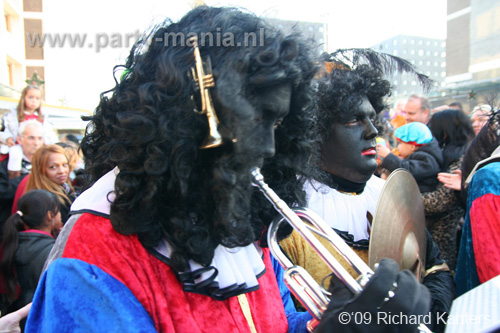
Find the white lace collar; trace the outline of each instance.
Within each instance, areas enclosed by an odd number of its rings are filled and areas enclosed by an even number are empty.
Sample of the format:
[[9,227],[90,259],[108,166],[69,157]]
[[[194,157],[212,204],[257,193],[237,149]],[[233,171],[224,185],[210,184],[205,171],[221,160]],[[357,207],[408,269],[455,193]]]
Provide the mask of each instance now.
[[[257,279],[265,273],[265,266],[262,259],[262,249],[256,243],[244,247],[232,248],[227,248],[220,245],[215,249],[215,254],[210,266],[204,267],[194,261],[190,261],[190,272],[178,272],[179,278],[183,285],[184,290],[208,295],[217,299],[224,299],[239,294],[252,291],[260,288]],[[116,176],[119,172],[117,167],[99,179],[92,187],[80,194],[71,207],[71,214],[90,213],[109,218],[110,204],[114,199],[114,184]],[[167,241],[163,240],[153,251],[156,256],[168,263],[173,249]]]
[[381,191],[385,181],[373,175],[366,185],[364,190],[361,194],[355,195],[347,194],[333,189],[326,185],[314,180],[307,181],[304,185],[304,189],[307,195],[307,207],[315,212],[328,223],[329,226],[340,231],[346,232],[354,237],[355,242],[369,239],[370,224],[367,218],[367,213],[370,213],[374,218],[376,208]]

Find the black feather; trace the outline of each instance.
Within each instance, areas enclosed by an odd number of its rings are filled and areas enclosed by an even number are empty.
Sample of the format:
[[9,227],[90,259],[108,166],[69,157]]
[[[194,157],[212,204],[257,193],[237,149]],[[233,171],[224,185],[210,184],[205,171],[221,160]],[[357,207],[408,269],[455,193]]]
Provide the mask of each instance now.
[[425,91],[429,91],[436,82],[426,75],[419,72],[416,67],[407,60],[402,58],[385,53],[381,53],[369,48],[351,48],[349,49],[339,49],[331,53],[323,53],[323,60],[329,62],[335,62],[352,69],[362,64],[367,64],[371,67],[386,75],[390,75],[394,73],[408,73],[415,76]]

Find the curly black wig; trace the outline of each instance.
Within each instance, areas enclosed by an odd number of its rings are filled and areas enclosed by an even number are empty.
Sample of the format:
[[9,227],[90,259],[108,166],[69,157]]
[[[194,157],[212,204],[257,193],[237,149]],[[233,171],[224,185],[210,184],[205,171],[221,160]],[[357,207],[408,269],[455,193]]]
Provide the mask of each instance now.
[[[115,182],[116,200],[111,204],[110,219],[113,226],[121,234],[136,234],[146,248],[154,247],[164,236],[174,249],[171,259],[172,267],[183,270],[191,259],[203,265],[209,265],[218,244],[228,247],[244,246],[261,238],[274,213],[270,204],[251,186],[249,170],[256,164],[252,152],[259,144],[259,139],[251,134],[252,122],[258,121],[253,105],[263,91],[284,82],[292,85],[291,107],[281,126],[275,130],[275,144],[278,157],[265,163],[262,172],[271,186],[278,184],[275,191],[290,204],[301,204],[304,200],[300,175],[306,173],[313,143],[308,130],[313,120],[309,113],[311,81],[317,68],[310,54],[311,45],[296,35],[283,36],[281,32],[257,17],[233,8],[215,8],[203,6],[190,11],[177,24],[167,21],[156,27],[133,47],[125,66],[126,70],[114,89],[101,95],[101,101],[91,119],[81,145],[87,168],[94,182],[116,166],[120,171]],[[224,144],[218,148],[198,149],[208,133],[207,117],[192,111],[198,107],[196,82],[190,77],[190,69],[194,64],[193,48],[187,38],[198,35],[201,55],[211,59],[215,84],[211,92]]]
[[385,99],[391,94],[391,84],[384,78],[384,74],[368,65],[364,64],[352,69],[335,68],[325,77],[318,79],[316,98],[317,115],[318,119],[317,123],[319,132],[321,137],[325,138],[333,123],[345,123],[353,110],[359,107],[366,96],[377,114],[386,108]]

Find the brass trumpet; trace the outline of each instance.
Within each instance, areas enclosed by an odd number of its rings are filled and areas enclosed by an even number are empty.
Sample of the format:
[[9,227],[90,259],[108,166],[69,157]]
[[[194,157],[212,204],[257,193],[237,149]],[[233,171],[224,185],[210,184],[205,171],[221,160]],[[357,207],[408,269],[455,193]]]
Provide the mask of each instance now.
[[[299,266],[293,265],[280,249],[277,239],[277,232],[280,224],[285,220],[310,244],[336,276],[355,294],[360,293],[373,273],[371,268],[333,231],[331,227],[312,211],[306,208],[297,208],[291,209],[265,182],[259,168],[254,168],[251,172],[253,185],[258,187],[263,194],[283,217],[280,221],[274,221],[270,226],[268,234],[268,244],[271,252],[285,270],[284,280],[289,289],[314,318],[308,325],[309,331],[313,331],[318,322],[327,308],[330,301],[324,288],[319,285],[306,270]],[[312,233],[313,232],[327,239],[335,249],[355,270],[360,276],[355,280],[347,271],[319,241]],[[420,332],[431,332],[425,325],[420,324],[419,328]],[[301,218],[315,226],[317,230],[304,223]]]
[[193,78],[198,85],[200,91],[201,103],[201,111],[195,111],[201,114],[206,114],[209,127],[209,134],[199,149],[204,149],[217,147],[223,144],[223,140],[218,130],[219,121],[216,114],[210,94],[209,89],[215,86],[214,80],[209,59],[208,57],[207,62],[203,62],[198,46],[197,36],[190,37],[190,41],[194,47],[195,67],[191,67],[191,74]]

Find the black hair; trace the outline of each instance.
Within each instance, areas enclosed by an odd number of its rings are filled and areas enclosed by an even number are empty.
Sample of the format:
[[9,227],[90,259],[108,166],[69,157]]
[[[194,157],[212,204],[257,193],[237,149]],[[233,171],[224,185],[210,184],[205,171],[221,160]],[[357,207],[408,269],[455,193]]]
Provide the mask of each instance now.
[[477,163],[491,156],[491,155],[496,148],[500,146],[500,110],[495,110],[492,114],[487,122],[473,140],[469,146],[465,154],[461,169],[462,173],[462,197],[466,197],[466,192],[465,181]]
[[[283,193],[291,203],[304,199],[300,184],[296,176],[307,160],[311,143],[308,139],[310,84],[316,70],[315,64],[310,55],[311,46],[296,35],[283,36],[281,32],[257,17],[232,8],[216,8],[201,6],[189,12],[177,23],[166,21],[158,26],[134,46],[126,63],[126,72],[109,97],[104,93],[81,143],[86,168],[93,182],[116,166],[120,170],[115,182],[115,199],[111,206],[110,219],[114,229],[123,234],[138,234],[139,239],[146,248],[154,247],[164,236],[174,248],[170,264],[176,269],[181,270],[187,267],[189,258],[205,266],[211,262],[215,247],[221,244],[227,247],[245,246],[261,237],[267,224],[267,213],[261,213],[270,206],[255,197],[250,183],[250,168],[256,163],[245,153],[257,144],[244,136],[255,116],[249,105],[266,88],[287,82],[292,86],[291,110],[275,133],[276,150],[283,159],[269,162],[261,170],[273,182],[283,181],[277,192]],[[216,86],[211,91],[215,108],[220,121],[219,129],[225,142],[221,147],[204,150],[198,149],[208,132],[207,117],[192,111],[197,105],[196,83],[189,77],[194,63],[193,49],[183,38],[191,34],[200,37],[209,34],[216,36],[232,36],[228,46],[199,44],[202,57],[210,57]],[[263,203],[251,209],[252,202]]]
[[68,134],[65,136],[66,140],[67,140],[77,145],[79,145],[79,141],[77,137],[73,134]]
[[[318,119],[319,131],[322,137],[326,137],[331,128],[332,124],[345,122],[348,118],[353,110],[359,107],[366,96],[377,114],[386,108],[385,99],[390,96],[391,90],[391,85],[384,77],[383,73],[376,69],[372,68],[368,65],[359,65],[354,70],[338,69],[334,69],[325,77],[319,79],[317,88],[316,101],[318,112]],[[377,127],[381,124],[375,124]]]
[[459,160],[464,153],[469,144],[475,135],[470,119],[466,116],[464,112],[456,109],[446,109],[433,114],[429,122],[428,126],[434,136],[442,149],[445,159],[446,167]]
[[18,201],[17,206],[18,212],[10,216],[5,222],[3,229],[3,239],[2,244],[3,256],[0,263],[0,270],[3,276],[7,295],[7,300],[9,303],[15,300],[17,285],[17,280],[15,272],[15,256],[18,245],[18,232],[28,229],[40,229],[48,223],[47,214],[49,211],[55,216],[59,211],[59,201],[56,195],[46,190],[38,189],[26,192]]
[[458,108],[458,109],[463,111],[463,107],[462,103],[461,103],[457,101],[453,101],[455,102],[451,102],[451,103],[447,105],[450,107],[454,107]]

